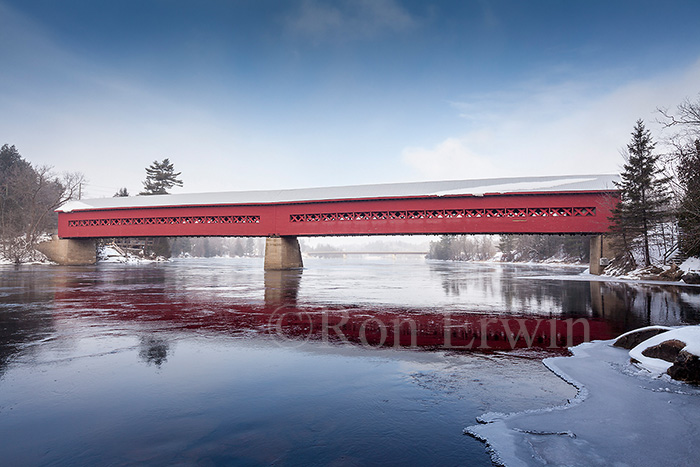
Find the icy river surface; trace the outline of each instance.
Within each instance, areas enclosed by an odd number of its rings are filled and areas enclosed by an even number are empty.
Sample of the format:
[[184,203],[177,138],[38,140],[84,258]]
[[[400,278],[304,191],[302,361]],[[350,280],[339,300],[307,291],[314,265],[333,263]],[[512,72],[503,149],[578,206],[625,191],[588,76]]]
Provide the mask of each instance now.
[[2,465],[471,465],[492,465],[483,443],[462,433],[486,412],[515,412],[562,404],[577,391],[542,365],[541,358],[563,355],[567,346],[591,339],[608,339],[630,329],[650,324],[694,324],[700,322],[700,288],[590,281],[580,267],[433,262],[417,258],[366,257],[346,259],[306,259],[304,271],[264,272],[260,258],[212,259],[179,259],[164,263],[135,265],[101,264],[92,267],[0,266],[0,457]]

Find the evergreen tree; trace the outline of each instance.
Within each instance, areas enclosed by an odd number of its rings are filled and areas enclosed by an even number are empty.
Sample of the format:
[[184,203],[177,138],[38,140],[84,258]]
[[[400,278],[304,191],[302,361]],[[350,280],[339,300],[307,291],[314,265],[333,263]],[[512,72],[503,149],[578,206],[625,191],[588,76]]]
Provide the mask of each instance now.
[[172,254],[171,246],[171,242],[170,238],[166,237],[155,237],[153,243],[154,244],[146,249],[148,254],[157,257],[170,258]]
[[584,262],[588,262],[590,258],[590,237],[587,236],[572,235],[568,236],[562,236],[562,249],[566,256],[574,258]]
[[171,245],[171,253],[173,256],[177,256],[181,255],[185,253],[191,253],[193,247],[191,239],[188,237],[175,237]]
[[514,255],[516,247],[516,240],[514,235],[503,234],[499,236],[499,240],[498,249],[502,254],[502,261],[511,261],[514,259]]
[[11,171],[20,168],[28,169],[31,165],[26,161],[24,160],[14,145],[4,144],[0,149],[0,175],[3,179],[11,174]]
[[128,197],[129,195],[127,188],[123,187],[124,188],[120,188],[113,196],[114,197]]
[[617,246],[628,258],[632,258],[632,249],[641,246],[645,266],[651,265],[650,244],[654,228],[666,219],[669,200],[667,188],[668,178],[661,176],[661,170],[658,166],[659,155],[653,153],[655,146],[650,131],[646,129],[641,119],[636,122],[632,135],[632,139],[627,147],[621,180],[616,185],[620,191],[620,201],[613,211],[613,232],[619,241]]
[[430,242],[430,250],[427,257],[430,259],[445,260],[450,260],[454,259],[453,252],[455,240],[455,237],[450,235],[441,235],[439,242]]
[[[175,186],[181,187],[183,183],[178,177],[181,173],[175,173],[173,165],[166,157],[162,162],[154,161],[151,166],[146,168],[146,179],[143,183],[144,189],[139,195],[154,195],[169,194],[168,190]],[[147,253],[168,258],[171,256],[171,243],[169,239],[164,237],[159,237],[154,240],[152,247],[147,248]]]
[[175,186],[182,187],[184,182],[177,178],[181,173],[175,173],[173,165],[167,157],[162,162],[154,161],[146,170],[147,176],[143,184],[145,189],[139,195],[151,195],[168,194],[170,189]]
[[233,246],[231,254],[233,256],[240,257],[245,255],[245,249],[243,243],[243,241],[239,238],[238,238],[233,242]]
[[244,253],[245,256],[254,256],[255,254],[255,242],[253,238],[249,237],[246,240],[245,244]]

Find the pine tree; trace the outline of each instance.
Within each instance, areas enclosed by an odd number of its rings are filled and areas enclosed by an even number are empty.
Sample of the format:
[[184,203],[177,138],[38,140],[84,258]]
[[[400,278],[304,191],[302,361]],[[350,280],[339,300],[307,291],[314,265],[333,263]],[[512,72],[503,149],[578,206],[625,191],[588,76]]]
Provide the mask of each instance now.
[[139,195],[153,195],[168,194],[170,189],[174,186],[183,187],[183,182],[177,178],[182,172],[175,173],[173,165],[166,157],[162,162],[154,161],[151,166],[146,168],[147,178],[143,183],[144,189]]
[[[151,166],[146,168],[146,179],[143,183],[144,189],[139,195],[156,195],[169,194],[168,190],[175,186],[181,187],[183,183],[178,177],[181,173],[175,173],[173,165],[166,157],[162,162],[154,161]],[[154,239],[152,246],[146,248],[146,253],[167,258],[171,257],[171,249],[170,240],[165,237],[158,237]]]
[[651,265],[650,244],[650,239],[653,235],[652,230],[667,218],[669,196],[666,187],[669,178],[661,176],[661,170],[658,166],[659,155],[652,154],[655,147],[650,131],[646,129],[641,119],[636,122],[632,135],[632,139],[627,147],[621,180],[616,186],[620,191],[620,202],[613,211],[613,232],[620,241],[619,246],[629,258],[633,250],[640,242],[645,266]]
[[454,259],[453,253],[454,247],[455,237],[450,235],[442,235],[439,240],[440,241],[430,243],[430,250],[427,257],[430,259],[445,260],[450,260]]
[[245,244],[244,253],[245,256],[254,256],[255,254],[255,242],[253,238],[249,237],[246,240]]
[[124,188],[120,188],[113,196],[114,197],[128,197],[129,195],[127,188],[123,187]]

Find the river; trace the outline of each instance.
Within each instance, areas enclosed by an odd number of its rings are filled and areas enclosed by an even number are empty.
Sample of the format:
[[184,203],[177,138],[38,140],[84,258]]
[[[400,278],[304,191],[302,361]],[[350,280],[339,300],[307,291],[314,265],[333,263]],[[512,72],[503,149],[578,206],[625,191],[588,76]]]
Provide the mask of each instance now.
[[261,258],[177,259],[169,262],[137,265],[100,264],[90,267],[0,266],[0,457],[4,465],[146,464],[259,465],[492,465],[482,443],[461,433],[478,415],[490,411],[510,412],[561,404],[576,392],[542,366],[541,357],[566,353],[566,347],[584,340],[610,338],[632,328],[650,324],[692,324],[700,322],[700,287],[589,281],[579,267],[443,262],[406,257],[368,257],[349,259],[306,259],[304,271],[264,272]]

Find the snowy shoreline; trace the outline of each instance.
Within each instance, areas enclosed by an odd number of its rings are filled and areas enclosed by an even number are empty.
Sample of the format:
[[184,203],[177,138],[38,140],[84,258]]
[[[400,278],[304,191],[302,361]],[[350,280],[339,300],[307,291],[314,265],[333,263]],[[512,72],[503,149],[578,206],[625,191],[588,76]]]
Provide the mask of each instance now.
[[637,279],[613,276],[601,276],[581,273],[583,274],[577,275],[545,276],[522,276],[523,278],[541,280],[547,279],[549,280],[553,279],[565,281],[605,282],[620,283],[653,285],[691,287],[700,287],[700,284],[691,284],[681,281],[665,281],[641,278]]

